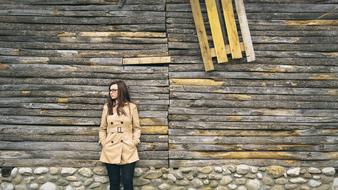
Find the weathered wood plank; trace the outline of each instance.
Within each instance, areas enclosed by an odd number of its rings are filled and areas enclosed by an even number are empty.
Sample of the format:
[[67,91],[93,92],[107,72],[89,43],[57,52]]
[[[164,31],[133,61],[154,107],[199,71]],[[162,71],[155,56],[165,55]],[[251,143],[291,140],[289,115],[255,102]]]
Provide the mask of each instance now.
[[228,62],[227,54],[225,50],[225,41],[223,37],[222,31],[219,19],[219,15],[217,9],[217,5],[215,0],[207,0],[209,1],[205,1],[210,26],[215,52],[217,58],[217,62],[219,63],[223,63]]
[[234,59],[242,58],[242,54],[241,50],[240,43],[238,35],[237,30],[234,13],[233,9],[232,0],[222,0],[222,5],[224,17],[225,22],[227,31],[229,44],[232,57]]
[[199,0],[190,0],[190,3],[192,7],[192,12],[196,28],[197,34],[199,41],[200,49],[202,56],[205,71],[209,71],[214,70],[213,62],[212,61],[211,52],[210,50],[205,28],[203,18],[201,11],[200,2]]

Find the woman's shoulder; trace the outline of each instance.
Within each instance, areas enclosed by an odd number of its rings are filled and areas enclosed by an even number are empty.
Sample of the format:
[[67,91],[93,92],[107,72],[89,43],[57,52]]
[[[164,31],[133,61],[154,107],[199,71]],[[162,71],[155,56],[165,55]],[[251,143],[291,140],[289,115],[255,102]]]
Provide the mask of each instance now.
[[128,102],[128,104],[131,106],[129,107],[135,108],[133,107],[137,107],[136,103],[132,102]]

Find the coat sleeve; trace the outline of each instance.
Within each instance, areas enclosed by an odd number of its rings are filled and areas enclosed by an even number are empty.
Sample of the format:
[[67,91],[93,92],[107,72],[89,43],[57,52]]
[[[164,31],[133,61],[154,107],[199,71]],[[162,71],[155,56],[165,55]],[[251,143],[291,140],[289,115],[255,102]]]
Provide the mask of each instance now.
[[107,122],[108,106],[106,102],[103,107],[103,109],[101,117],[101,121],[99,129],[99,141],[98,141],[102,146],[102,142],[106,139]]
[[141,129],[139,117],[138,110],[136,105],[135,103],[132,107],[132,117],[133,133],[133,141],[134,145],[138,145],[140,143]]

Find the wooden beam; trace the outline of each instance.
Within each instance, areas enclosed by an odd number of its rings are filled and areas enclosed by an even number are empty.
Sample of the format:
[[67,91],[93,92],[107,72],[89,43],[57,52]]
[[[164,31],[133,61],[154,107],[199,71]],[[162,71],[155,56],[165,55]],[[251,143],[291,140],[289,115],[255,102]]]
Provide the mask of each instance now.
[[224,19],[226,24],[227,34],[229,42],[231,54],[233,59],[243,58],[242,57],[242,56],[239,38],[236,25],[234,13],[233,9],[232,0],[221,0],[223,9]]
[[211,52],[209,46],[208,40],[202,14],[199,0],[190,0],[193,16],[196,28],[198,38],[201,52],[204,65],[205,69],[205,71],[209,71],[214,70],[214,66],[212,61]]
[[221,63],[228,62],[228,60],[225,48],[225,42],[222,33],[221,25],[220,24],[219,17],[215,0],[207,0],[205,1],[208,15],[210,27],[211,29],[212,37],[216,53],[218,63]]
[[251,62],[255,60],[255,55],[252,43],[251,35],[250,32],[247,19],[244,5],[243,0],[235,0],[237,15],[238,13],[238,18],[240,26],[242,36],[245,48],[246,55],[248,63],[249,62]]

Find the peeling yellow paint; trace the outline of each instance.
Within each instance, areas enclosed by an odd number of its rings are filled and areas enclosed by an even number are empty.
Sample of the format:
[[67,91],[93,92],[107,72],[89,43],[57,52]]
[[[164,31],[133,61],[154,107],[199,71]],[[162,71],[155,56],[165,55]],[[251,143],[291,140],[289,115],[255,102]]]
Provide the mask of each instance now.
[[168,134],[168,126],[143,126],[141,130],[142,130],[142,134],[153,134],[151,135],[160,134]]
[[31,91],[21,91],[21,95],[30,95],[31,93]]
[[334,96],[338,96],[338,90],[329,90],[328,92],[329,94]]
[[338,79],[334,76],[329,74],[318,74],[311,76],[310,79],[319,80],[334,80]]
[[239,116],[226,116],[227,120],[230,121],[241,121],[241,117]]
[[308,26],[319,25],[317,26],[322,25],[326,25],[337,26],[338,24],[338,20],[288,20],[287,23],[287,25],[299,25]]
[[166,37],[166,33],[160,32],[81,32],[80,31],[79,36],[92,37],[110,37],[114,36],[131,37],[157,37],[164,38]]
[[241,101],[247,100],[251,100],[252,98],[252,96],[248,95],[241,94],[238,94],[233,96],[235,98],[233,99],[239,100],[243,100]]
[[222,81],[217,81],[210,79],[170,79],[170,83],[173,85],[185,85],[202,86],[220,86],[224,85],[224,82]]
[[0,70],[5,70],[9,68],[9,65],[5,64],[0,64]]
[[58,98],[58,103],[68,103],[68,100],[70,99],[66,98]]

